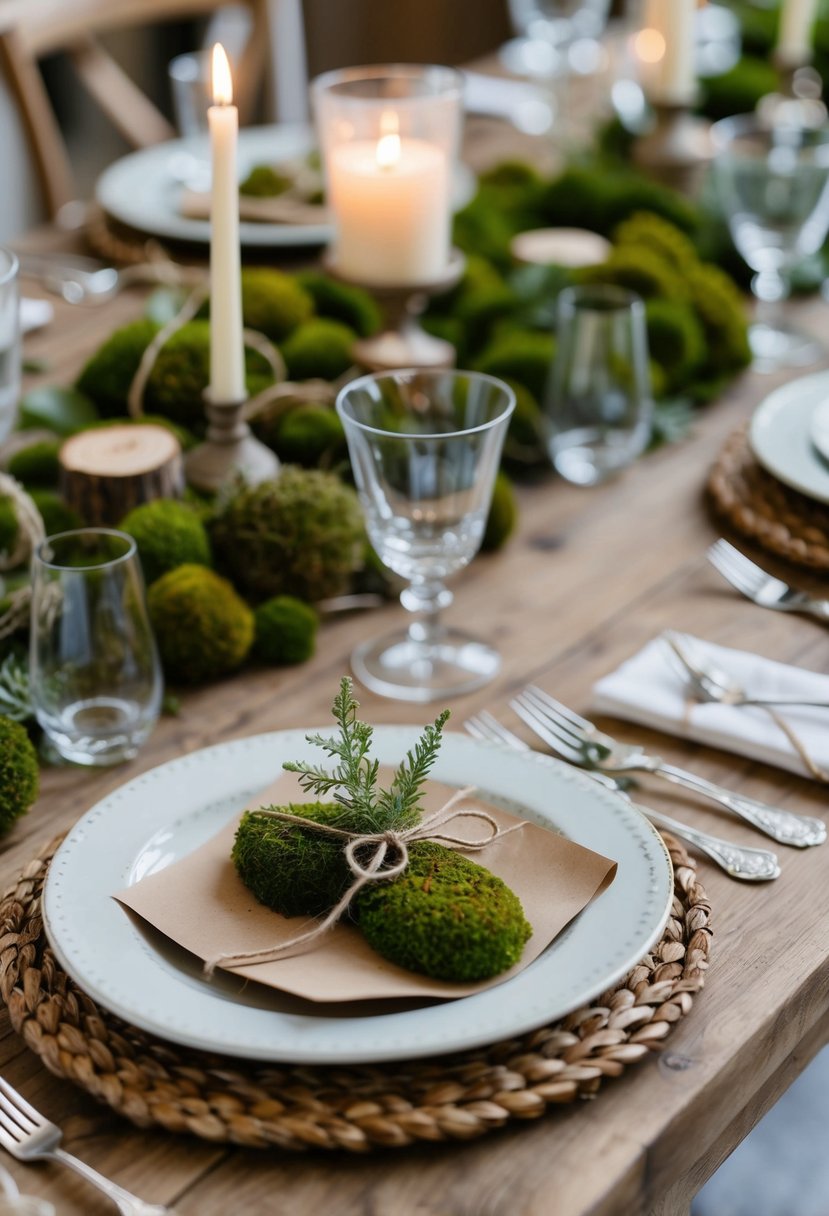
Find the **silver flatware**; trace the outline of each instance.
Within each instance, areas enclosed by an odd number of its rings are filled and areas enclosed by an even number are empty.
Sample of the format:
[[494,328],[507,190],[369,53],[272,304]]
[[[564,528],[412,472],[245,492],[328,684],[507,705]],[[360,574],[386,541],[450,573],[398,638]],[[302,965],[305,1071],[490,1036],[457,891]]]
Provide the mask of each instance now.
[[702,656],[693,639],[669,629],[663,636],[671,654],[677,661],[680,668],[688,678],[695,694],[701,700],[733,706],[781,707],[785,706],[808,707],[829,709],[829,702],[805,700],[791,697],[757,698],[749,696],[735,678],[707,657]]
[[823,844],[827,834],[826,825],[820,820],[774,808],[758,800],[737,794],[647,753],[641,746],[624,744],[598,730],[595,725],[534,686],[530,686],[509,704],[540,738],[560,752],[572,763],[615,776],[633,772],[646,772],[699,794],[717,803],[778,842],[795,847],[805,847]]
[[[747,847],[742,848],[715,836],[699,831],[632,800],[618,779],[596,772],[587,772],[588,776],[617,791],[656,826],[664,828],[703,852],[735,880],[755,882],[775,880],[780,875],[781,869],[776,854],[771,851]],[[520,751],[533,751],[525,742],[506,728],[487,711],[466,720],[464,726],[468,733],[478,739],[507,746]],[[535,752],[540,760],[546,759],[541,753]]]
[[766,572],[724,539],[719,539],[708,549],[707,559],[729,583],[744,596],[760,606],[775,610],[802,613],[813,617],[825,623],[829,622],[829,599],[815,598]]
[[9,1084],[0,1077],[0,1145],[16,1158],[26,1163],[48,1160],[56,1161],[70,1168],[110,1198],[123,1216],[170,1216],[172,1209],[165,1206],[146,1203],[102,1175],[85,1163],[60,1148],[62,1133],[58,1127],[44,1118]]
[[144,263],[119,269],[80,255],[20,253],[19,258],[21,275],[36,280],[54,294],[72,304],[96,305],[106,303],[126,287],[137,284],[150,284],[174,286],[193,286],[204,279],[204,272],[198,268],[183,267],[165,260]]

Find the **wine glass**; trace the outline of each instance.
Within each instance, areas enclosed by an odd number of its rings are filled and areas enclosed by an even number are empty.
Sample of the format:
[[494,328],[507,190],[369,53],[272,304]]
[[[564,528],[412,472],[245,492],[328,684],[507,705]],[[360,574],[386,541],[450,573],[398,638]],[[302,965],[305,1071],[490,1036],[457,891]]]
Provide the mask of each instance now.
[[142,575],[134,541],[126,534],[107,529],[89,528],[62,533],[44,540],[33,555],[30,649],[31,696],[37,720],[56,751],[64,758],[85,765],[111,765],[133,757],[152,731],[160,712],[162,692],[161,668],[147,613]]
[[596,70],[598,41],[606,26],[610,8],[610,0],[509,0],[509,11],[512,23],[520,37],[505,48],[508,67],[520,74],[548,77],[566,73],[571,70],[579,72]]
[[409,582],[400,600],[415,616],[407,631],[363,643],[352,653],[353,672],[368,688],[382,695],[410,701],[425,702],[462,694],[488,682],[500,668],[500,656],[490,645],[442,623],[439,615],[454,599],[443,580],[467,566],[481,545],[505,434],[516,401],[512,389],[495,378],[472,372],[403,370],[364,376],[348,384],[339,394],[336,407],[345,429],[353,469],[371,541],[383,564]]
[[791,272],[797,263],[820,250],[829,231],[829,124],[817,127],[792,121],[771,122],[759,115],[745,115],[720,121],[711,128],[715,151],[715,180],[735,246],[754,273],[752,289],[758,301],[757,318],[749,333],[757,370],[768,371],[781,367],[805,365],[818,359],[821,349],[816,340],[783,322],[779,306],[789,296]]

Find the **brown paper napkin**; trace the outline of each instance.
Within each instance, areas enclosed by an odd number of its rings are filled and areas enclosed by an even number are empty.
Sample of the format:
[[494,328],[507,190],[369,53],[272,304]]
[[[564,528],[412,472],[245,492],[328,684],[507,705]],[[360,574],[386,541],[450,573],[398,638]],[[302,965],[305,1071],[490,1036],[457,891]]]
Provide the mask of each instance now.
[[[342,920],[311,952],[269,963],[235,968],[233,973],[319,1003],[391,998],[455,998],[482,991],[509,978],[529,965],[588,903],[614,880],[617,864],[552,832],[527,823],[523,828],[470,855],[501,878],[518,894],[534,932],[518,965],[491,980],[472,984],[451,983],[413,974],[378,956],[352,924]],[[265,948],[292,939],[306,922],[301,918],[285,918],[260,905],[239,879],[230,857],[238,816],[211,839],[187,857],[114,896],[123,905],[201,959]],[[250,806],[308,801],[295,775],[284,774]],[[440,809],[456,790],[432,782],[423,801],[425,815]],[[501,828],[519,821],[499,809],[471,798],[461,805],[484,807]],[[481,826],[462,820],[452,826],[452,832],[474,838]]]
[[[304,226],[325,224],[329,223],[329,212],[324,205],[310,203],[287,193],[269,198],[239,194],[239,214],[242,221],[300,225]],[[210,219],[211,194],[185,189],[179,198],[179,212],[187,218]]]

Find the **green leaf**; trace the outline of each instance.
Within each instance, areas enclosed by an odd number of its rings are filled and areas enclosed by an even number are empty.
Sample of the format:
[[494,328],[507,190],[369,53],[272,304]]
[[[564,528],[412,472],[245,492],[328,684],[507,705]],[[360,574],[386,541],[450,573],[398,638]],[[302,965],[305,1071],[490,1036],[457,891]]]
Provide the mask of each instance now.
[[55,386],[44,386],[32,390],[23,397],[20,404],[19,428],[23,430],[45,427],[62,436],[67,436],[92,425],[98,421],[98,413],[92,402],[75,388]]

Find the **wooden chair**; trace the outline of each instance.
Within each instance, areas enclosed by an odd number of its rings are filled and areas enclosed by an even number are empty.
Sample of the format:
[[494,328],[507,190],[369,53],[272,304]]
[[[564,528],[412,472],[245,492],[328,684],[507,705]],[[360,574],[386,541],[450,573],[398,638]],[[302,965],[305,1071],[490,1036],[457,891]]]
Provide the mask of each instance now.
[[[67,53],[86,89],[128,142],[138,149],[173,137],[176,133],[166,119],[102,46],[97,36],[111,31],[210,14],[225,6],[228,0],[0,0],[0,68],[18,105],[48,209],[53,218],[63,205],[75,198],[69,156],[38,67],[39,58],[58,51]],[[251,10],[252,28],[235,74],[235,96],[243,123],[249,115],[256,99],[270,47],[269,0],[235,0]]]

